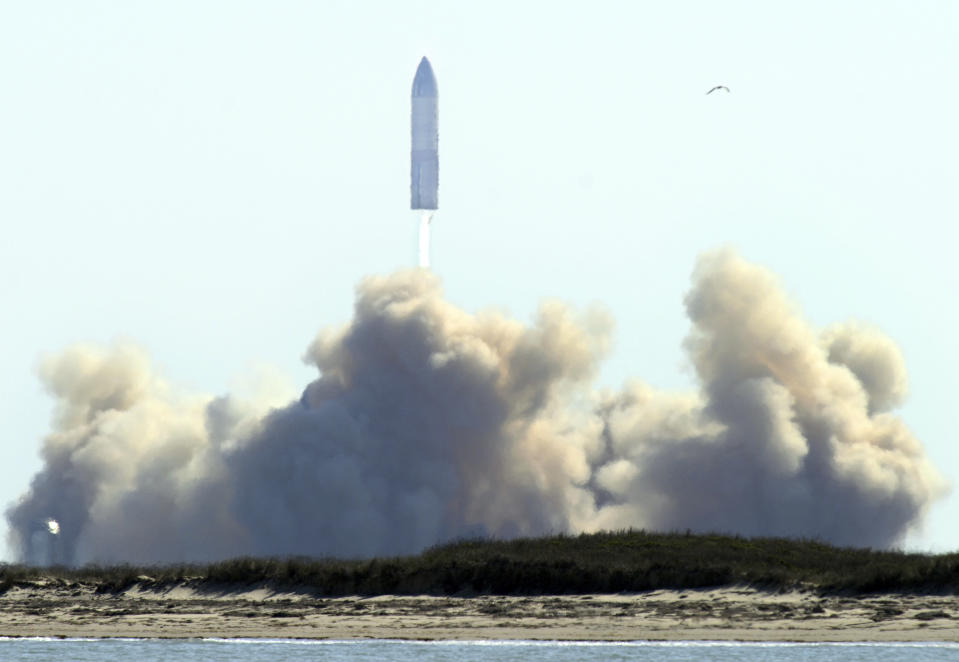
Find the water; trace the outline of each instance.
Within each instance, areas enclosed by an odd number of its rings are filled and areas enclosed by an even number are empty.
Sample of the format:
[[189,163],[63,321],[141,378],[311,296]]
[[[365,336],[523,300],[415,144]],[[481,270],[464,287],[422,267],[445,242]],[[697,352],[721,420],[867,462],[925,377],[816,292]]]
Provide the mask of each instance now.
[[134,660],[138,662],[183,662],[187,660],[253,662],[315,660],[350,662],[387,660],[401,662],[478,662],[528,660],[556,662],[598,662],[636,660],[647,662],[680,662],[706,660],[713,662],[825,662],[882,662],[959,660],[959,643],[822,644],[706,642],[536,642],[532,641],[416,642],[381,640],[352,641],[207,639],[181,640],[131,639],[60,639],[40,638],[20,639],[0,638],[0,660],[7,662],[50,660],[81,662],[108,660]]

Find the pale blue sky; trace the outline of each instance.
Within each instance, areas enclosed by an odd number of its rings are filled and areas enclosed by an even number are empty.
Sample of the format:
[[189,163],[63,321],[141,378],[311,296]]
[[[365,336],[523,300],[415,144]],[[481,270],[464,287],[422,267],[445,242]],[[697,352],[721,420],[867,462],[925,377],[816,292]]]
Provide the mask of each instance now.
[[[0,0],[0,327],[0,402],[0,503],[14,501],[40,466],[39,448],[52,408],[33,372],[40,357],[76,341],[132,340],[147,348],[169,382],[197,392],[223,393],[261,365],[275,366],[299,387],[314,375],[299,359],[317,329],[349,320],[354,286],[362,276],[415,264],[417,219],[408,209],[410,83],[421,55],[431,57],[440,90],[440,209],[433,226],[433,263],[452,301],[471,311],[494,306],[528,320],[542,296],[560,297],[577,306],[602,302],[617,319],[616,345],[600,380],[613,388],[632,375],[663,389],[693,387],[680,344],[688,329],[682,303],[697,254],[727,244],[778,273],[814,325],[856,318],[882,328],[903,348],[911,378],[911,397],[901,413],[951,483],[959,480],[952,397],[959,389],[955,294],[959,164],[959,6],[953,2],[422,2],[56,1],[33,3]],[[959,496],[941,501],[909,546],[936,550],[959,549]],[[731,94],[704,94],[717,83],[730,86]]]

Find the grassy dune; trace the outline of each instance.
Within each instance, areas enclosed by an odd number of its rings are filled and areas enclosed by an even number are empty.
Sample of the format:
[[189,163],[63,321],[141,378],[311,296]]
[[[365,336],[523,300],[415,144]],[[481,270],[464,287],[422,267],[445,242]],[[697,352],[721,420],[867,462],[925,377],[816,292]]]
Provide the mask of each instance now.
[[309,588],[327,596],[397,594],[428,594],[445,595],[482,593],[515,595],[608,593],[746,585],[774,590],[801,588],[825,593],[928,592],[959,593],[959,553],[932,555],[835,547],[814,541],[625,531],[619,532],[498,541],[477,540],[456,542],[432,548],[416,556],[369,560],[240,558],[202,565],[133,566],[129,565],[39,568],[0,564],[0,593],[19,582],[50,578],[95,584],[101,592],[117,592],[138,583],[156,586],[187,582],[195,586],[269,584],[276,587]]

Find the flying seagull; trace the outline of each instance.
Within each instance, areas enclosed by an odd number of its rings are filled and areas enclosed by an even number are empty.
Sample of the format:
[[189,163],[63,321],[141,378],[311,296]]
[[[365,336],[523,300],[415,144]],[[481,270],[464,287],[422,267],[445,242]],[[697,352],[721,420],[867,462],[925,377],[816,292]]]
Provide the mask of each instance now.
[[708,95],[717,90],[724,90],[728,93],[730,92],[729,88],[724,85],[717,85],[709,90],[706,94]]

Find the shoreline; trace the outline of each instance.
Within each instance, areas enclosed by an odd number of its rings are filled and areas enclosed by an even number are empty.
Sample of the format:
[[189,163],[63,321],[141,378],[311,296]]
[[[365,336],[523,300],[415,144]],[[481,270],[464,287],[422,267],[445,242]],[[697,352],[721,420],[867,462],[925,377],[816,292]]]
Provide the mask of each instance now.
[[959,641],[948,640],[880,641],[858,640],[838,641],[726,640],[698,639],[676,640],[573,640],[551,639],[380,639],[376,638],[356,639],[322,639],[302,637],[208,637],[104,636],[16,636],[0,635],[0,642],[40,642],[89,643],[106,642],[176,642],[231,643],[269,645],[282,644],[329,646],[373,643],[407,645],[421,645],[508,646],[538,648],[554,645],[566,647],[687,647],[691,648],[738,647],[836,647],[875,647],[959,650]]
[[487,640],[633,642],[637,641],[794,642],[959,642],[959,596],[918,594],[822,595],[810,592],[770,592],[747,587],[729,587],[704,590],[664,590],[627,594],[519,596],[482,595],[466,597],[418,595],[323,597],[308,591],[278,591],[266,585],[240,587],[181,584],[157,586],[147,580],[119,593],[97,592],[97,585],[59,580],[44,580],[17,583],[0,596],[0,637],[296,639],[341,640],[483,641]]

